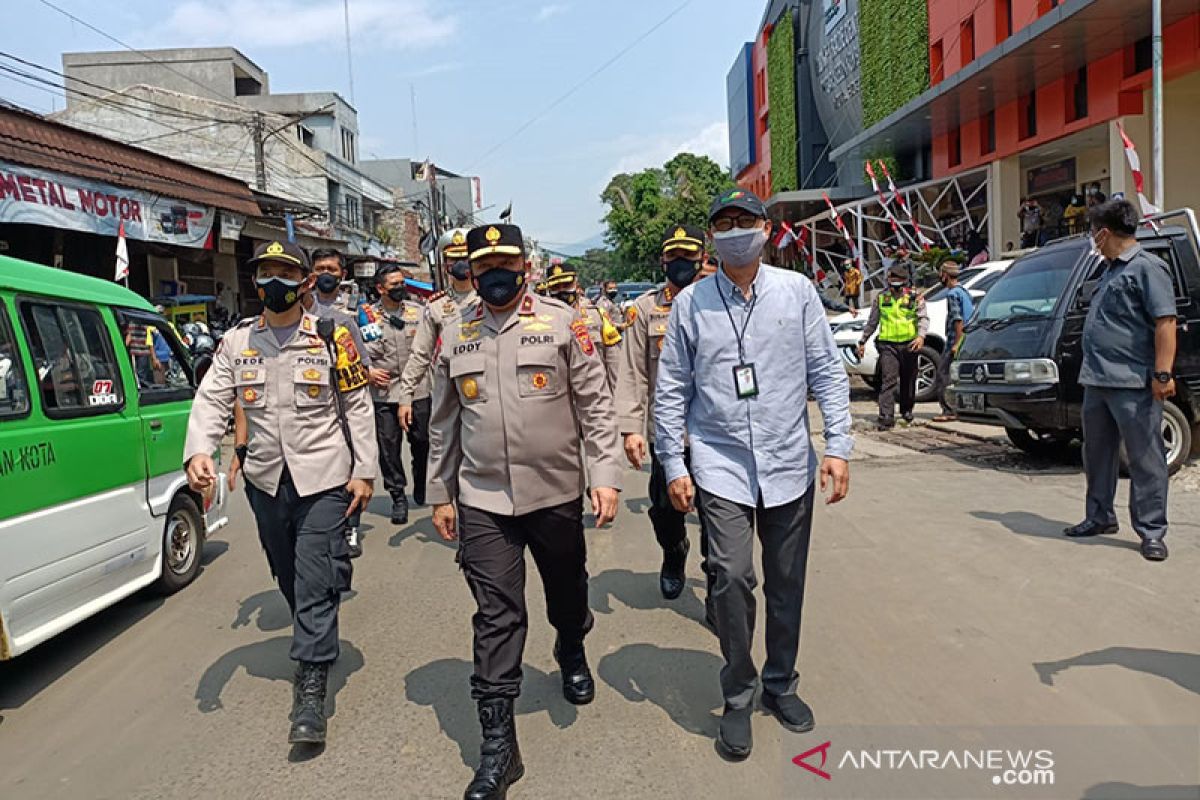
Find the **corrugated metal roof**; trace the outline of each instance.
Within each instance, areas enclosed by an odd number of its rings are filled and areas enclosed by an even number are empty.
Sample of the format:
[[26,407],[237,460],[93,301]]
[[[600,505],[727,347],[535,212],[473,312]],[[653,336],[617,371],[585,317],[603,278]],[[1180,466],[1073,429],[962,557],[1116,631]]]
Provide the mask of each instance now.
[[35,167],[52,170],[231,211],[253,217],[262,213],[249,187],[235,179],[46,119],[35,113],[0,105],[0,159]]

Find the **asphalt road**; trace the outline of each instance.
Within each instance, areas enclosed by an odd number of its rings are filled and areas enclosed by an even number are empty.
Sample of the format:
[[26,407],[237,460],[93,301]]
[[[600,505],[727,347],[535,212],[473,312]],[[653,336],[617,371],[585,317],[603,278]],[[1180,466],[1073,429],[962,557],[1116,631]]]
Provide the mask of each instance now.
[[[594,705],[577,709],[561,699],[539,583],[532,569],[528,592],[532,624],[517,722],[528,773],[509,795],[514,798],[1069,797],[1200,797],[1200,495],[1174,492],[1170,561],[1152,565],[1140,559],[1132,532],[1078,543],[1058,532],[1081,516],[1083,481],[1074,467],[1031,465],[982,443],[937,446],[935,431],[921,429],[885,437],[861,436],[850,500],[817,512],[801,653],[801,691],[814,707],[819,727],[806,736],[787,733],[769,716],[755,714],[755,754],[743,764],[726,764],[712,749],[720,708],[718,643],[702,624],[702,585],[697,557],[690,562],[691,585],[675,603],[658,597],[656,548],[645,514],[645,476],[629,472],[620,517],[611,530],[589,531],[591,598],[598,625],[587,643],[599,690]],[[471,599],[448,546],[436,539],[424,508],[398,530],[373,513],[342,618],[343,654],[334,671],[330,743],[322,754],[293,751],[286,742],[289,701],[288,615],[272,584],[240,491],[230,526],[207,544],[198,582],[172,598],[134,597],[12,663],[0,664],[0,798],[450,798],[460,796],[477,758],[478,729],[468,691]],[[1045,747],[1055,752],[1053,787],[995,786],[989,770],[855,770],[844,763],[846,751],[871,747]],[[829,741],[803,761],[816,767],[826,753],[828,780],[792,759]]]

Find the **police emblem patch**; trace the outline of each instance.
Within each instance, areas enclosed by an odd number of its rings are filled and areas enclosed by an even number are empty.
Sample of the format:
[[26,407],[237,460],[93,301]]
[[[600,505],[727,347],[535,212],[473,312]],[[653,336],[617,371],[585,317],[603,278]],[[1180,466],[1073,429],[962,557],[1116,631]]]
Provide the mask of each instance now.
[[531,384],[534,389],[539,390],[545,389],[549,382],[549,378],[545,372],[537,372],[532,374],[531,379]]
[[477,399],[479,393],[478,386],[476,379],[468,377],[463,380],[461,386],[462,392],[464,397],[469,400]]
[[242,396],[243,402],[250,403],[257,401],[259,394],[254,388],[248,388],[243,391]]
[[306,380],[313,381],[318,380],[321,376],[319,371],[315,369],[308,369],[303,372],[303,376]]
[[595,347],[589,333],[587,324],[581,320],[577,320],[571,324],[572,332],[583,353],[588,356],[592,356],[595,351]]
[[306,390],[309,397],[316,398],[320,396],[321,388],[319,385],[309,385]]

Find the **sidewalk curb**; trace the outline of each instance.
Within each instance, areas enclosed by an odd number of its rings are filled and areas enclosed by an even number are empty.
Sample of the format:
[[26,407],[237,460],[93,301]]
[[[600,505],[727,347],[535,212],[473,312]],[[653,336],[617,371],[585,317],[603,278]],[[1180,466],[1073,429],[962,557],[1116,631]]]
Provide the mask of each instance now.
[[949,433],[971,439],[976,441],[990,443],[996,443],[997,437],[987,437],[979,434],[953,429],[948,423],[938,423],[928,422],[924,427],[941,432]]

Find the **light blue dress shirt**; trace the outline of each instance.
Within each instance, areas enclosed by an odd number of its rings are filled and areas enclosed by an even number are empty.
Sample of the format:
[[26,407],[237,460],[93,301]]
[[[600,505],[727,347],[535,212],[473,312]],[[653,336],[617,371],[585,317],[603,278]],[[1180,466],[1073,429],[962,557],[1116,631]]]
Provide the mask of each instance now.
[[[721,269],[712,278],[696,282],[675,298],[660,358],[655,398],[656,450],[669,482],[689,474],[684,462],[685,431],[690,439],[692,475],[703,491],[746,506],[779,507],[804,495],[816,476],[818,460],[810,440],[807,396],[811,388],[821,409],[825,425],[826,455],[848,460],[852,447],[849,383],[817,291],[806,276],[762,264],[754,282],[752,304]],[[733,375],[740,358],[737,333],[745,323],[744,360],[755,365],[759,395],[749,399],[738,399]]]

